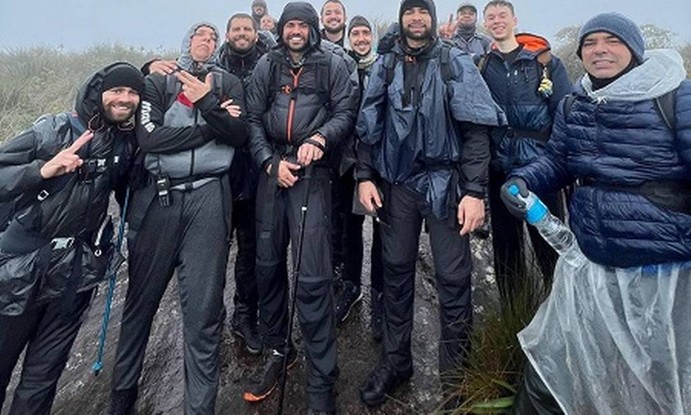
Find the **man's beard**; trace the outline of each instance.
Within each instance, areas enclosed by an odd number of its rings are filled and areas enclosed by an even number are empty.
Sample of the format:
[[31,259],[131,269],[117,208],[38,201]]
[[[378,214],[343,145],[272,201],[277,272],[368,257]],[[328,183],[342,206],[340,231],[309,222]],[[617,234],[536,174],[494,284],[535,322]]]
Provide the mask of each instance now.
[[228,44],[229,48],[234,52],[240,54],[245,54],[251,50],[254,45],[249,39],[243,37],[244,40],[247,41],[247,46],[243,48],[237,47],[237,41],[240,39],[236,39],[235,41],[229,41]]
[[407,28],[403,28],[402,32],[405,37],[414,40],[423,40],[428,39],[431,37],[430,32],[431,34],[430,29],[426,27],[424,31],[423,32],[418,34],[413,32],[409,29]]
[[336,34],[340,33],[344,30],[346,26],[344,22],[343,24],[342,24],[335,28],[324,27],[325,31],[331,34]]
[[109,107],[104,108],[104,115],[107,120],[112,123],[122,123],[130,119],[134,114],[137,107],[128,105],[129,110],[126,114],[119,113],[116,115],[113,110],[111,105],[107,106]]

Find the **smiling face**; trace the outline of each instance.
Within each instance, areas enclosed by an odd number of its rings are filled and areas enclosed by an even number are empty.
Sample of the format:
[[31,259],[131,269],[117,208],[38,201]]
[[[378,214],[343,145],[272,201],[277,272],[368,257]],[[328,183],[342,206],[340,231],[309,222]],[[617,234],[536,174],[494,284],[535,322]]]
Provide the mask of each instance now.
[[501,42],[514,36],[514,30],[517,25],[518,20],[509,7],[500,5],[493,5],[486,8],[484,12],[484,26],[495,41]]
[[632,58],[632,54],[628,47],[619,38],[612,34],[607,32],[596,32],[588,35],[584,38],[581,48],[581,56],[584,67],[587,73],[598,79],[607,79],[616,76],[630,65]]
[[129,87],[123,87],[115,87],[107,90],[102,93],[102,105],[105,117],[109,120],[116,123],[121,123],[127,121],[133,116],[140,101],[140,97],[137,91]]
[[286,22],[283,28],[282,38],[283,42],[288,48],[290,50],[294,52],[300,52],[306,49],[308,45],[310,27],[306,22],[299,20],[291,20]]
[[250,18],[242,17],[238,17],[231,20],[226,35],[226,39],[231,49],[241,53],[250,50],[257,40],[257,33],[254,27],[254,21]]
[[326,31],[332,33],[339,33],[344,30],[345,26],[346,17],[344,8],[342,4],[334,2],[326,2],[323,7],[321,17],[321,23]]
[[275,23],[274,19],[270,16],[269,15],[265,15],[261,18],[260,25],[261,30],[272,31],[275,29]]
[[419,7],[413,7],[404,11],[401,17],[402,32],[407,39],[418,41],[431,38],[432,18],[430,13],[427,9]]
[[368,27],[364,26],[357,26],[350,29],[349,39],[349,43],[351,47],[354,52],[361,56],[367,56],[370,52],[372,48],[372,32]]
[[477,21],[477,17],[476,13],[472,8],[468,7],[464,7],[458,11],[457,16],[457,22],[460,27],[475,27]]
[[190,55],[195,62],[206,62],[213,54],[216,48],[217,36],[215,32],[212,28],[205,26],[201,26],[195,30],[195,31],[191,38],[190,49]]

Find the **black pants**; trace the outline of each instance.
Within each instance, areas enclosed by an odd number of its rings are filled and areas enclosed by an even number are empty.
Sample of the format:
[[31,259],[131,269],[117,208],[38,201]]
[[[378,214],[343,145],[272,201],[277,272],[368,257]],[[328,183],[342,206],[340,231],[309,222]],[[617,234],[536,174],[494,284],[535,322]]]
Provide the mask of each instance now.
[[[342,279],[353,283],[357,287],[361,286],[363,255],[363,224],[366,216],[352,214],[352,202],[357,184],[352,174],[346,173],[335,181],[332,192],[334,201],[334,215],[332,235],[333,240],[332,244],[334,251],[334,264],[343,263]],[[371,267],[370,272],[372,288],[380,293],[383,289],[383,264],[381,254],[381,245],[379,223],[373,222],[372,248],[370,254]]]
[[237,252],[234,268],[235,290],[234,301],[235,313],[249,316],[252,321],[256,321],[258,310],[258,297],[255,271],[256,253],[255,199],[233,201],[232,226],[236,236]]
[[563,413],[559,405],[529,361],[526,361],[523,378],[513,406],[513,413],[519,415],[558,415]]
[[297,260],[298,237],[301,224],[301,207],[304,201],[305,192],[310,191],[304,223],[304,238],[300,261],[300,272],[297,276],[297,314],[302,332],[308,365],[307,390],[309,408],[324,411],[335,411],[333,388],[337,375],[336,337],[333,310],[332,270],[330,236],[330,186],[327,169],[314,168],[311,179],[302,178],[290,189],[279,189],[275,180],[264,174],[260,175],[257,198],[257,282],[260,301],[260,330],[264,343],[271,348],[283,350],[287,336],[289,285],[288,279],[284,271],[288,244],[291,243],[294,265]]
[[[489,196],[494,256],[495,275],[502,299],[511,302],[516,293],[524,288],[523,284],[535,273],[526,267],[526,250],[524,234],[524,220],[517,219],[509,213],[500,197],[500,189],[507,179],[505,174],[495,171],[490,171],[490,177]],[[546,282],[551,282],[558,255],[533,226],[528,226],[529,237],[533,247],[540,270]],[[558,193],[537,194],[553,215],[563,218],[563,212]]]
[[72,346],[82,324],[84,314],[89,307],[94,289],[76,295],[71,312],[65,313],[65,305],[61,299],[57,299],[47,304],[32,308],[18,316],[0,316],[0,409],[4,402],[7,387],[10,381],[12,373],[22,351],[27,347],[19,383],[15,390],[11,407],[10,414],[49,414],[55,397],[57,382],[65,367]]
[[[386,360],[398,372],[412,371],[411,336],[414,317],[413,305],[415,281],[415,269],[422,221],[425,220],[429,229],[430,240],[435,269],[436,284],[439,298],[441,334],[439,345],[439,370],[442,378],[461,367],[469,350],[472,321],[471,286],[471,258],[468,236],[460,236],[458,223],[453,219],[440,220],[428,213],[424,198],[400,185],[383,184],[384,208],[388,209],[390,221],[396,226],[382,226],[381,233],[384,268],[384,351]],[[455,219],[456,211],[450,213]]]
[[131,229],[137,233],[129,242],[129,285],[123,313],[121,330],[113,376],[112,390],[120,391],[136,387],[141,373],[152,322],[173,273],[177,272],[184,336],[185,414],[213,414],[219,377],[219,349],[222,326],[221,318],[228,248],[228,225],[223,203],[230,203],[230,190],[217,180],[189,192],[171,191],[172,204],[164,208],[155,200],[134,193],[132,210],[136,211],[142,207],[139,203],[149,204],[139,229]]

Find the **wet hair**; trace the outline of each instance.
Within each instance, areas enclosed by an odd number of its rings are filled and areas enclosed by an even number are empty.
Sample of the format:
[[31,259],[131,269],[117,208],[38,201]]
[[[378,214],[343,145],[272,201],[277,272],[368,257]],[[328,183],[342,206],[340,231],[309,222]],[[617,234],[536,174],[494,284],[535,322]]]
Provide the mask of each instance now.
[[325,9],[326,4],[334,3],[340,5],[342,9],[344,16],[346,13],[345,5],[340,1],[342,0],[328,0],[323,3],[320,13],[320,18],[323,14]]
[[228,32],[230,29],[233,20],[242,18],[243,19],[248,19],[252,21],[252,25],[255,31],[255,32],[259,30],[259,23],[247,13],[236,13],[230,17],[227,23],[226,31]]
[[494,6],[495,7],[506,7],[510,9],[511,13],[515,16],[515,10],[513,5],[510,1],[504,0],[490,0],[485,6],[483,10],[483,14],[487,12],[485,11],[490,7]]

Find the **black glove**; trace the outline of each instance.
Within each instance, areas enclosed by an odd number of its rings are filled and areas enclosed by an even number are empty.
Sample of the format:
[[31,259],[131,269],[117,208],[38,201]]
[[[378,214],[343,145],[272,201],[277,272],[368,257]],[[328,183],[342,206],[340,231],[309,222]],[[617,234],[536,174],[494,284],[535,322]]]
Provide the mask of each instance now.
[[500,191],[500,196],[508,211],[514,216],[520,219],[525,219],[527,211],[525,202],[516,195],[512,194],[509,190],[512,186],[518,187],[518,194],[523,197],[528,197],[529,193],[526,183],[523,179],[516,177],[512,177],[503,184]]

